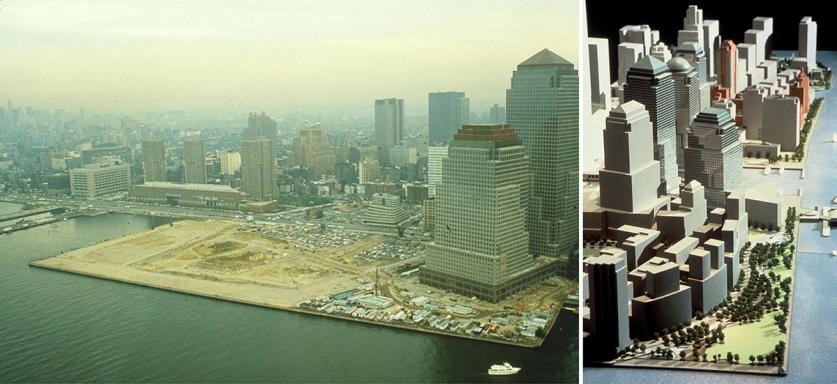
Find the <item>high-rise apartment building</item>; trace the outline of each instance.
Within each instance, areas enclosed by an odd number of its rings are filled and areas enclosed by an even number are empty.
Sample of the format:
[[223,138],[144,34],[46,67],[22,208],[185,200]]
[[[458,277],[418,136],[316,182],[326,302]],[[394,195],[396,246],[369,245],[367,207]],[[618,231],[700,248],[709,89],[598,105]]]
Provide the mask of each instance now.
[[436,92],[428,94],[428,99],[429,110],[428,116],[429,142],[432,144],[446,145],[453,137],[463,124],[468,124],[470,116],[470,102],[463,92]]
[[240,152],[234,151],[226,151],[221,153],[220,158],[220,162],[221,174],[228,175],[233,175],[240,170],[241,166],[241,156]]
[[161,181],[166,181],[165,162],[165,157],[164,142],[161,140],[146,140],[142,142],[143,162],[144,179],[146,182]]
[[465,125],[449,144],[447,158],[443,160],[442,184],[437,185],[434,211],[435,219],[435,243],[428,245],[426,264],[422,276],[422,282],[496,302],[514,289],[505,285],[517,275],[533,267],[533,259],[527,250],[528,234],[525,223],[530,184],[528,159],[516,133],[508,125]]
[[530,252],[535,256],[547,256],[559,258],[566,264],[573,265],[569,260],[578,244],[579,139],[579,81],[578,72],[571,63],[548,49],[544,49],[518,65],[512,76],[511,85],[506,94],[507,122],[520,136],[530,163],[531,193],[526,221],[530,239]]
[[260,114],[250,113],[248,119],[248,125],[242,133],[242,140],[248,140],[255,139],[259,137],[263,137],[273,141],[275,143],[277,139],[277,122],[262,112]]
[[667,65],[654,57],[646,56],[634,65],[628,72],[624,89],[625,102],[634,100],[644,105],[649,114],[654,130],[654,156],[660,163],[660,187],[659,194],[677,193],[680,182],[677,164],[675,84]]
[[202,138],[199,136],[188,136],[183,139],[184,177],[184,182],[195,184],[206,184],[207,180],[206,163],[206,157]]
[[388,159],[389,149],[400,144],[403,139],[404,133],[404,103],[403,99],[390,98],[375,100],[375,141],[378,148],[378,160],[383,163],[388,163]]
[[278,195],[275,146],[273,141],[263,137],[255,139],[241,141],[241,155],[242,191],[248,194],[248,199],[252,201],[270,201],[278,199]]

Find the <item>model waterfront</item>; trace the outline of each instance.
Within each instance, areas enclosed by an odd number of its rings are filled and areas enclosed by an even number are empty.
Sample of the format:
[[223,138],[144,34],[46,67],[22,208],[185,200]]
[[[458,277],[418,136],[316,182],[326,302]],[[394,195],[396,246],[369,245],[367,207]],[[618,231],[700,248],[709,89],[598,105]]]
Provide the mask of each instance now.
[[[787,374],[785,378],[765,376],[735,376],[736,382],[749,383],[783,383],[789,380],[796,382],[821,382],[822,378],[837,375],[837,366],[830,357],[837,353],[837,344],[822,341],[833,337],[830,328],[822,325],[836,322],[837,307],[828,290],[823,290],[823,283],[834,279],[837,268],[830,253],[837,245],[833,237],[823,237],[821,233],[821,223],[797,223],[798,231],[795,250],[791,310],[786,364]],[[833,89],[818,89],[815,96],[824,98],[824,107],[818,118],[818,122],[809,136],[809,145],[804,163],[805,175],[803,179],[801,170],[792,170],[779,173],[776,168],[766,176],[760,169],[745,169],[745,184],[752,185],[768,180],[782,186],[784,199],[791,199],[801,191],[801,197],[796,197],[801,207],[806,208],[829,206],[835,192],[833,186],[837,185],[837,176],[830,165],[837,162],[837,151],[830,139],[837,131],[837,98]],[[618,383],[687,381],[694,383],[712,383],[729,380],[729,375],[708,372],[668,371],[660,370],[586,367],[584,371],[585,381]],[[775,334],[777,330],[769,323],[774,319],[766,318],[760,323],[752,323],[740,328],[740,332],[731,327],[725,332],[727,340],[717,347],[741,351],[746,348],[757,355],[760,343],[771,344],[764,336],[764,332]],[[829,67],[837,66],[837,52],[819,52],[819,60]],[[749,354],[739,353],[743,365],[749,364]],[[777,52],[778,55],[789,56],[790,52]],[[751,333],[760,327],[764,327],[761,332]],[[755,337],[743,337],[748,334]]]

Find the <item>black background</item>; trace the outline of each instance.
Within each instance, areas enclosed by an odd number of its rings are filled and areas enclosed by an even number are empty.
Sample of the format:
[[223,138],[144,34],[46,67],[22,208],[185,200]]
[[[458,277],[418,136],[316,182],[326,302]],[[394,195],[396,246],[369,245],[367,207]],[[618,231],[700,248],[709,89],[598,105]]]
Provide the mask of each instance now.
[[760,16],[773,17],[773,34],[772,44],[773,50],[789,50],[796,51],[798,46],[798,22],[805,16],[811,16],[817,23],[817,51],[837,50],[834,26],[829,23],[828,6],[821,2],[803,1],[773,2],[765,0],[757,1],[734,0],[722,1],[676,1],[664,0],[644,1],[622,0],[615,1],[593,0],[586,0],[588,37],[608,38],[609,42],[612,77],[616,77],[617,61],[618,30],[623,26],[648,24],[653,30],[660,30],[660,40],[670,46],[677,43],[677,33],[682,27],[688,5],[696,5],[703,10],[703,18],[718,20],[721,40],[731,39],[737,44],[744,41],[744,32],[752,27],[753,18]]

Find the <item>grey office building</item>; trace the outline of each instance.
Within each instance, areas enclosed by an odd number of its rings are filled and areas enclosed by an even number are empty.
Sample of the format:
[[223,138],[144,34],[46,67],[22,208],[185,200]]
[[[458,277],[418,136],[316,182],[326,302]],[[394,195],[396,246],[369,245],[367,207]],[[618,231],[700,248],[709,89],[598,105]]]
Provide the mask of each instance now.
[[161,140],[147,140],[142,142],[143,162],[144,179],[146,182],[161,181],[166,181],[165,164],[165,159],[164,142]]
[[375,139],[378,150],[378,161],[388,165],[389,149],[399,145],[403,139],[404,125],[404,104],[403,99],[390,98],[375,100]]
[[426,264],[421,274],[421,282],[495,302],[519,289],[517,278],[533,268],[534,261],[527,248],[529,238],[525,223],[530,184],[528,159],[518,135],[508,125],[465,125],[449,144],[447,159],[443,159],[442,182],[436,186],[435,211],[435,242],[427,246]]
[[653,56],[645,56],[629,69],[624,88],[624,98],[626,102],[634,100],[644,105],[649,113],[654,130],[654,158],[660,162],[660,175],[661,183],[658,193],[664,195],[669,193],[676,194],[680,183],[676,158],[677,147],[676,135],[675,84],[667,65]]
[[699,113],[695,119],[688,140],[688,147],[684,149],[685,161],[685,177],[686,181],[696,180],[704,186],[707,202],[710,209],[725,207],[726,192],[731,192],[743,182],[743,146],[740,140],[739,129],[726,109],[710,108]]
[[470,102],[463,92],[437,92],[429,94],[428,98],[429,104],[428,126],[429,132],[429,143],[436,145],[446,145],[458,131],[462,125],[469,123],[470,109]]
[[530,251],[535,257],[544,256],[560,258],[565,267],[576,269],[577,261],[571,260],[578,253],[573,251],[578,246],[579,144],[579,81],[578,72],[571,63],[548,49],[544,49],[518,65],[512,76],[511,85],[506,94],[507,122],[520,136],[529,159],[532,189],[527,216],[527,225],[530,235]]

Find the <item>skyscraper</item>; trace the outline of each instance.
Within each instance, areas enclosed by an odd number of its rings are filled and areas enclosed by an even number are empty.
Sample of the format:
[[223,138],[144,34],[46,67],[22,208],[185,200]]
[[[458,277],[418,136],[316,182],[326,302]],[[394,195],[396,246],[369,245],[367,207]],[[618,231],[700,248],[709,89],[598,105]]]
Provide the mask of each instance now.
[[799,57],[807,59],[809,70],[817,67],[817,24],[809,15],[800,20],[799,24],[798,43]]
[[260,114],[250,113],[248,119],[248,125],[242,133],[242,140],[251,140],[259,137],[263,137],[273,141],[275,143],[277,139],[277,122],[262,112]]
[[688,140],[688,147],[684,149],[685,161],[685,176],[686,182],[696,180],[704,186],[708,207],[712,209],[725,206],[726,192],[731,192],[743,182],[743,147],[741,142],[738,128],[727,110],[715,108],[709,108],[699,113],[695,119]]
[[248,194],[248,198],[252,201],[269,201],[278,199],[277,177],[275,157],[275,147],[273,141],[263,137],[250,140],[242,140],[241,143],[242,160],[241,164],[242,182],[242,191]]
[[529,159],[532,186],[527,217],[527,227],[530,233],[530,252],[534,255],[556,257],[566,261],[578,243],[578,207],[579,175],[578,171],[579,99],[579,81],[578,72],[571,63],[548,49],[544,49],[518,65],[511,78],[511,86],[507,91],[507,122],[520,136]]
[[684,165],[683,149],[687,141],[688,134],[692,121],[701,108],[700,101],[701,83],[699,78],[698,69],[692,67],[688,61],[681,57],[676,57],[667,62],[675,84],[676,124],[677,159],[678,169],[683,169]]
[[665,63],[651,56],[646,56],[629,69],[624,90],[625,102],[634,100],[644,105],[648,112],[654,129],[654,156],[660,163],[660,177],[661,181],[659,194],[676,193],[679,187],[680,181],[678,174],[677,162],[675,85],[668,67]]
[[375,139],[378,150],[378,159],[383,163],[388,163],[388,159],[389,149],[400,144],[403,138],[404,126],[404,104],[403,99],[390,98],[375,100]]
[[470,116],[470,103],[464,92],[436,92],[428,94],[429,107],[428,122],[429,134],[428,138],[430,143],[444,145],[452,138],[463,124],[468,124]]
[[206,184],[207,179],[206,166],[206,157],[202,138],[199,136],[189,136],[184,138],[183,143],[184,147],[183,151],[184,159],[184,181],[187,183],[202,184]]
[[143,162],[144,179],[146,182],[153,181],[166,181],[164,144],[162,140],[147,140],[142,142]]
[[514,289],[504,286],[517,275],[533,267],[533,259],[527,250],[528,236],[525,223],[530,184],[528,172],[528,160],[517,134],[508,125],[464,125],[449,144],[448,157],[443,160],[442,183],[436,186],[435,215],[435,242],[428,245],[426,265],[421,276],[424,283],[450,289],[469,296],[476,296],[495,303]]

